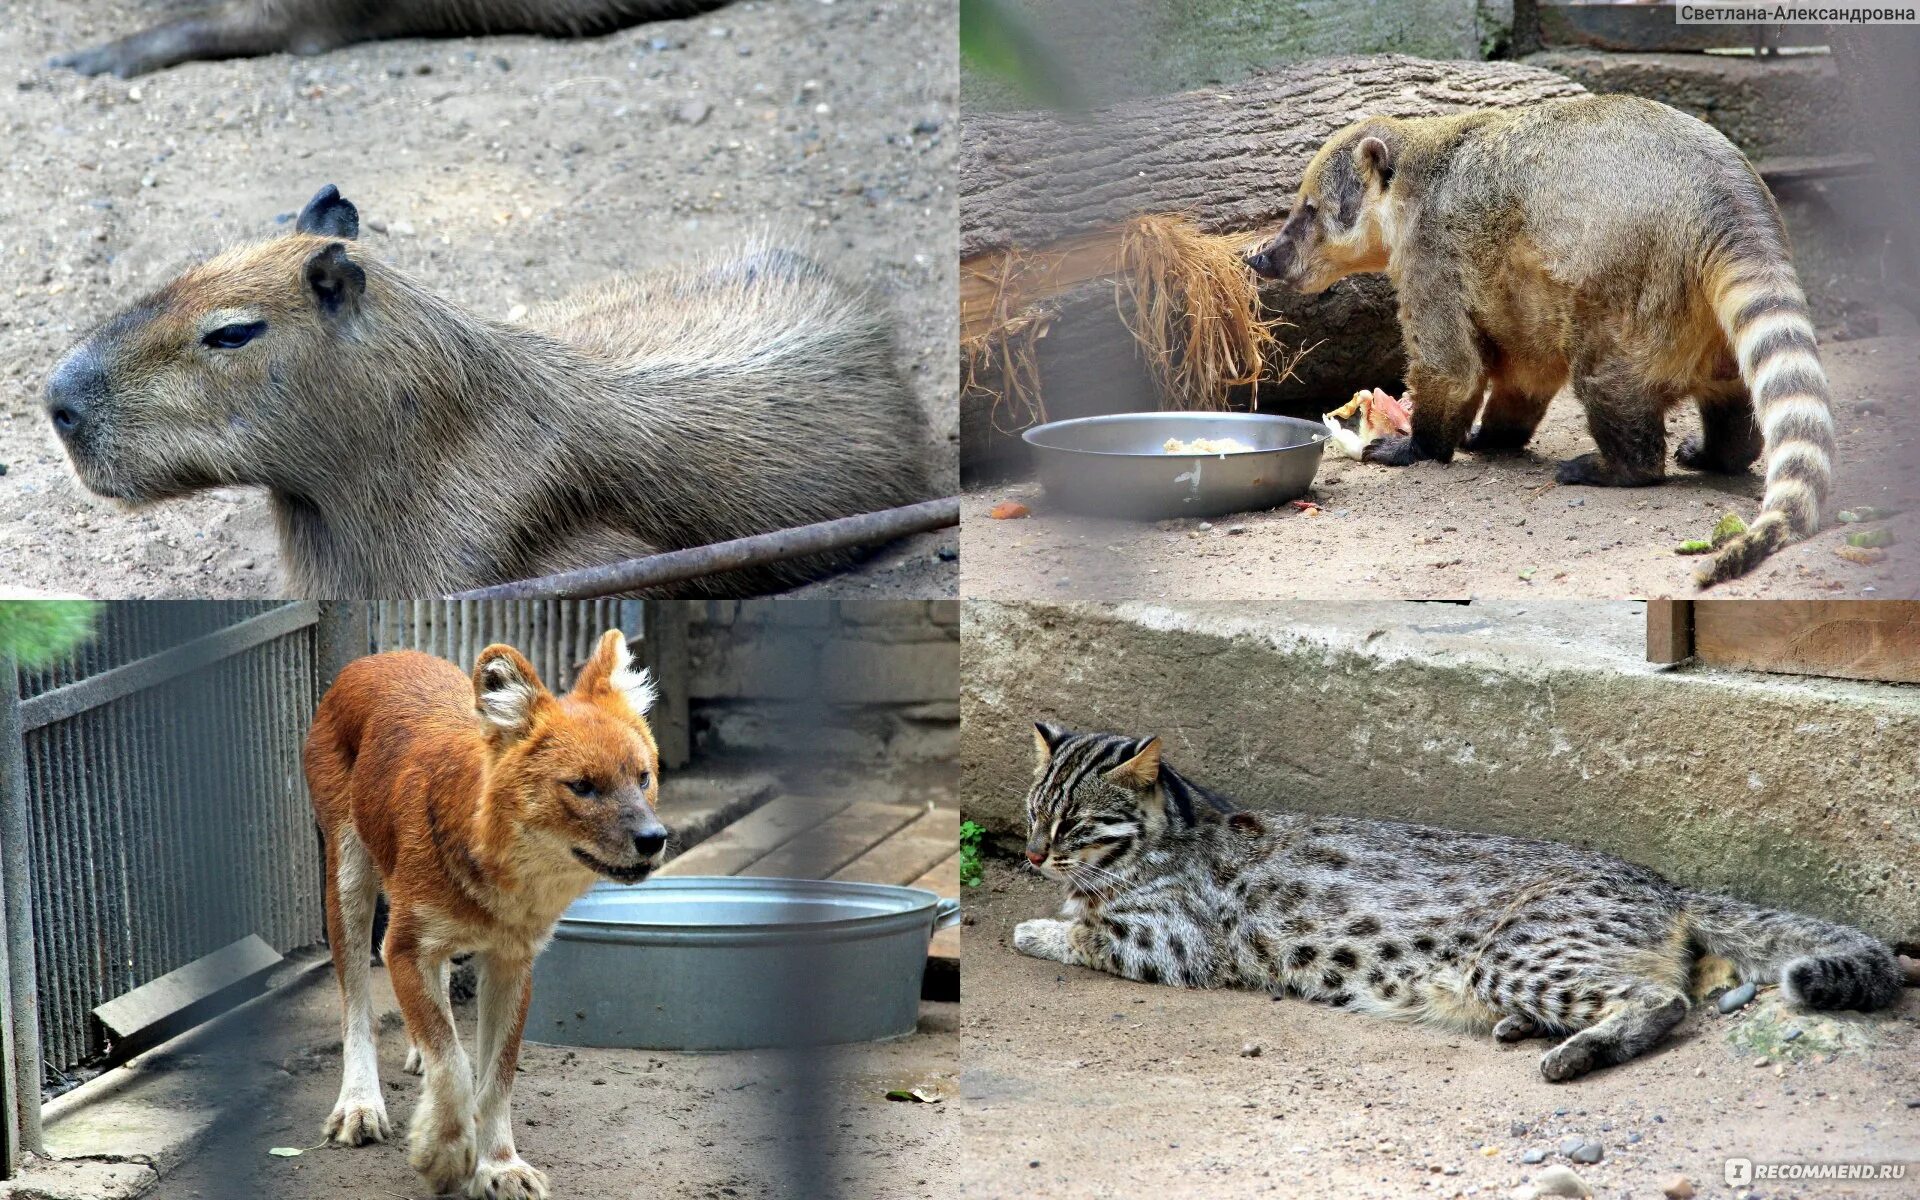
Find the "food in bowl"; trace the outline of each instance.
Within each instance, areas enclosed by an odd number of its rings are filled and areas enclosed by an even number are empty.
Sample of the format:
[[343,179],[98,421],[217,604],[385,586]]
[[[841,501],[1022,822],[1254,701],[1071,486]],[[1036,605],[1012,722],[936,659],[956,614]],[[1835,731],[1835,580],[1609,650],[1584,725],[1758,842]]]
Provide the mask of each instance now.
[[1163,453],[1182,455],[1200,454],[1204,455],[1253,452],[1256,448],[1232,437],[1187,439],[1169,438],[1162,444]]

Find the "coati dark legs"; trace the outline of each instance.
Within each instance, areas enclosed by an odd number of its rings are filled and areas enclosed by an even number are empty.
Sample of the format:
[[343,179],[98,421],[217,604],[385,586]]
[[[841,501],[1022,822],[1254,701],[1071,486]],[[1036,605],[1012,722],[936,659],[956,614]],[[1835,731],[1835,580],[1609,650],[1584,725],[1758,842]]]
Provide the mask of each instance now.
[[1744,384],[1736,379],[1718,382],[1696,390],[1696,399],[1703,427],[1702,435],[1688,435],[1677,450],[1675,458],[1681,465],[1698,470],[1729,474],[1744,474],[1763,452],[1763,437],[1756,421],[1750,396]]
[[1401,467],[1426,458],[1448,463],[1465,437],[1480,406],[1485,371],[1472,326],[1458,302],[1459,288],[1450,275],[1438,275],[1426,291],[1413,294],[1410,283],[1403,292],[1399,311],[1409,360],[1406,380],[1415,393],[1411,436],[1383,438],[1369,444],[1362,452],[1363,460]]
[[1640,983],[1611,1004],[1600,1020],[1547,1052],[1541,1059],[1541,1072],[1550,1082],[1563,1082],[1586,1074],[1598,1068],[1628,1061],[1654,1048],[1685,1016],[1689,1008],[1687,997],[1676,989],[1653,983]]
[[1517,451],[1526,445],[1543,417],[1552,396],[1551,389],[1543,397],[1531,394],[1504,377],[1495,375],[1490,381],[1488,396],[1479,421],[1462,443],[1462,448],[1476,453]]
[[1555,476],[1560,483],[1602,486],[1646,486],[1664,479],[1666,442],[1664,411],[1671,397],[1648,385],[1632,364],[1616,356],[1593,357],[1575,365],[1572,387],[1584,407],[1597,450],[1562,462]]

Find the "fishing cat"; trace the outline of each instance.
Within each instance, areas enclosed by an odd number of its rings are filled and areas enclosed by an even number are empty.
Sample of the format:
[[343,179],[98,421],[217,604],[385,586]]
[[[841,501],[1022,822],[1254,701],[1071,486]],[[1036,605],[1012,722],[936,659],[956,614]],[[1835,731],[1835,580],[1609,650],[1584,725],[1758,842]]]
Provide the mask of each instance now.
[[1686,1015],[1695,958],[1720,955],[1747,981],[1779,982],[1788,1000],[1812,1009],[1877,1009],[1898,999],[1902,970],[1889,947],[1857,929],[1679,888],[1652,871],[1596,851],[1547,842],[1374,820],[1249,811],[1189,781],[1163,762],[1158,739],[1075,733],[1046,723],[1036,724],[1037,778],[1026,803],[1029,862],[1068,887],[1063,919],[1028,920],[1015,927],[1015,947],[1027,955],[1100,969],[1139,981],[1194,987],[1248,987],[1309,998],[1392,1018],[1425,1021],[1510,1042],[1536,1036],[1562,1038],[1540,1061],[1548,1081],[1565,1081],[1648,1052]]

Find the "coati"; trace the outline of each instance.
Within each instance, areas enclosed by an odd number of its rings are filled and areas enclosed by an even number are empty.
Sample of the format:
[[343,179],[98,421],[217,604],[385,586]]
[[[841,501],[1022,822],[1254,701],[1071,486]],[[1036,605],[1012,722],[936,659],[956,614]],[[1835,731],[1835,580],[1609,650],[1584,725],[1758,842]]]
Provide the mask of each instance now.
[[1311,294],[1352,273],[1385,272],[1395,285],[1415,398],[1412,433],[1372,444],[1367,459],[1393,465],[1524,446],[1556,391],[1570,379],[1598,449],[1560,464],[1559,482],[1615,486],[1651,485],[1664,478],[1665,412],[1690,398],[1698,405],[1704,432],[1679,446],[1676,461],[1699,470],[1738,474],[1764,456],[1766,480],[1760,515],[1696,577],[1702,587],[1744,574],[1786,542],[1817,530],[1832,483],[1835,447],[1827,384],[1780,216],[1766,187],[1738,150],[1708,125],[1651,100],[1610,94],[1423,119],[1368,118],[1333,135],[1310,161],[1284,228],[1247,260],[1255,272]]
[[[873,299],[792,250],[757,242],[717,259],[630,276],[530,312],[521,325],[489,320],[437,295],[358,244],[358,211],[329,184],[304,208],[289,234],[229,251],[187,271],[89,333],[54,367],[43,406],[82,483],[96,493],[139,506],[222,485],[268,489],[288,581],[297,596],[352,598],[433,595],[709,543],[930,499],[926,424],[894,358],[892,324]],[[677,595],[736,596],[786,588],[855,560],[842,552],[723,574],[672,588]]]
[[1247,988],[1306,998],[1379,1016],[1489,1034],[1501,1042],[1551,1038],[1539,1067],[1547,1081],[1562,1082],[1646,1054],[1687,1015],[1691,985],[1740,979],[1778,984],[1788,1002],[1810,1009],[1879,1009],[1899,1001],[1903,969],[1887,944],[1850,926],[1678,887],[1644,867],[1577,846],[1401,823],[1269,810],[1251,811],[1189,780],[1163,760],[1159,739],[1072,731],[1044,722],[1035,726],[1037,774],[1026,801],[1028,861],[1068,891],[1062,919],[1023,920],[1014,928],[1014,948],[1031,956],[1098,969],[1143,982],[1199,988]]
[[52,65],[69,67],[88,77],[110,72],[125,79],[190,61],[247,57],[284,52],[313,55],[357,42],[406,37],[442,37],[517,33],[564,37],[600,35],[645,21],[688,16],[719,7],[727,0],[228,0],[106,44],[52,59]]

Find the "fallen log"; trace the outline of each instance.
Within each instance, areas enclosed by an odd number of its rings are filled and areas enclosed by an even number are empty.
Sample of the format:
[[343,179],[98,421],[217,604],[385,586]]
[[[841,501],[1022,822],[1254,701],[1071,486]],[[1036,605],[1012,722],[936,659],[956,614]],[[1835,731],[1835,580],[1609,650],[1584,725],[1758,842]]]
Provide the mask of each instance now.
[[[1332,132],[1367,115],[1424,116],[1582,94],[1581,85],[1537,68],[1498,62],[1443,62],[1387,55],[1314,60],[1241,83],[1121,104],[1080,119],[1044,112],[965,114],[959,167],[961,198],[962,465],[971,476],[1021,461],[1013,434],[1043,413],[1049,419],[1128,410],[1212,405],[1167,392],[1169,347],[1139,338],[1139,287],[1125,272],[1121,247],[1136,219],[1149,213],[1183,216],[1196,234],[1250,246],[1281,226],[1307,161]],[[1315,416],[1363,386],[1397,389],[1403,362],[1391,288],[1381,276],[1345,281],[1319,297],[1298,297],[1271,284],[1258,288],[1256,316],[1277,320],[1260,382],[1228,387],[1229,403],[1245,406],[1257,391],[1259,409]],[[1236,314],[1220,311],[1216,286],[1175,298],[1189,321],[1222,323]],[[1257,282],[1249,273],[1241,286],[1251,307]]]

